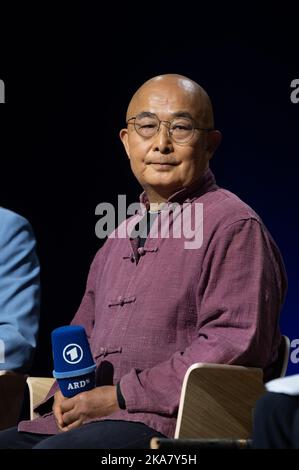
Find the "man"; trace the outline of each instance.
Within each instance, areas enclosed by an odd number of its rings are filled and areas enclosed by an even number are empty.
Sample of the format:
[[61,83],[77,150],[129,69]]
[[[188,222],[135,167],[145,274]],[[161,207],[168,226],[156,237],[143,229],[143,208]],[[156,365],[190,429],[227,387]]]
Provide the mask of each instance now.
[[40,299],[39,264],[35,249],[36,244],[32,229],[28,221],[19,215],[4,208],[0,208],[0,350],[0,370],[12,370],[20,372],[28,372],[32,361],[37,339],[39,320]]
[[[173,436],[183,377],[188,367],[195,362],[227,363],[263,367],[266,380],[274,375],[281,338],[278,325],[279,312],[285,295],[286,281],[283,265],[278,249],[260,219],[253,210],[231,193],[218,187],[208,164],[221,139],[220,131],[214,130],[212,106],[206,93],[198,84],[183,76],[170,74],[156,77],[146,82],[133,96],[127,111],[127,127],[119,131],[133,172],[144,190],[141,201],[154,218],[148,236],[117,236],[118,230],[110,236],[93,261],[89,275],[85,295],[72,323],[85,326],[97,368],[97,384],[102,386],[66,400],[55,386],[40,410],[43,416],[36,420],[19,424],[19,435],[14,428],[0,435],[0,447],[69,448],[148,448],[151,436]],[[179,215],[181,221],[175,228],[196,222],[193,244],[187,245],[185,235],[168,237],[161,235],[167,224],[173,228]],[[140,212],[125,222],[125,227],[138,225],[144,218]],[[152,230],[160,224],[162,229],[157,236],[152,236]],[[203,206],[203,224],[196,219]],[[54,391],[53,414],[44,414],[51,409]],[[180,211],[173,211],[174,202]]]

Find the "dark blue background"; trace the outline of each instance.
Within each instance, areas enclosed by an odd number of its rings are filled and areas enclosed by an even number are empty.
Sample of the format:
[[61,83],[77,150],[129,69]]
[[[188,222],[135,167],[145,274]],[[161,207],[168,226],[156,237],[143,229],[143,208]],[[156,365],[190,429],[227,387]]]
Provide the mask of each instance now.
[[[281,330],[293,340],[299,337],[299,324],[297,304],[298,270],[298,140],[299,106],[290,102],[291,80],[299,77],[298,54],[296,50],[296,25],[291,22],[296,16],[294,11],[254,10],[243,5],[236,11],[220,10],[214,4],[208,12],[200,3],[189,3],[177,9],[172,3],[165,6],[146,4],[148,14],[141,13],[136,5],[115,6],[108,12],[101,7],[83,5],[62,10],[50,5],[41,9],[26,6],[17,16],[12,14],[0,46],[0,78],[5,79],[7,104],[0,109],[1,127],[1,176],[0,199],[2,205],[21,213],[30,220],[35,230],[42,269],[43,302],[39,348],[32,371],[33,375],[51,373],[50,332],[54,327],[69,323],[78,307],[83,294],[90,261],[102,242],[95,237],[94,229],[97,219],[93,212],[97,204],[104,201],[116,203],[118,194],[127,194],[128,202],[134,202],[141,191],[131,172],[117,132],[123,126],[127,104],[133,92],[148,78],[163,73],[181,73],[197,81],[208,91],[214,105],[216,126],[223,132],[223,142],[210,164],[220,185],[236,193],[259,213],[282,251],[289,279],[288,295],[281,316]],[[298,365],[290,364],[288,373],[298,372]],[[296,357],[296,346],[293,342],[293,352]]]

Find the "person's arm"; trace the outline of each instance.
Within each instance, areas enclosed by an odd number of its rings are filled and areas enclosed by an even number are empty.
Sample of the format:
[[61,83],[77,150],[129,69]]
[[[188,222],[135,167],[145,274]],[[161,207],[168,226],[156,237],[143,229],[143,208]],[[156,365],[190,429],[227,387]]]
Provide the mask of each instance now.
[[[46,412],[52,402],[51,398],[54,396],[53,411],[58,427],[61,431],[66,431],[77,428],[82,425],[84,421],[89,420],[96,417],[107,416],[119,409],[115,386],[101,386],[86,392],[83,392],[71,398],[64,398],[58,388],[57,382],[55,382],[48,395],[45,402],[38,406],[37,412]],[[100,274],[101,268],[104,264],[105,257],[108,250],[108,240],[95,257],[90,268],[85,293],[79,308],[71,323],[73,325],[80,325],[84,327],[88,338],[89,338],[93,330],[95,315],[95,288],[97,277]]]
[[[99,270],[99,266],[103,263],[107,244],[107,242],[97,253],[93,260],[88,274],[85,292],[79,307],[71,323],[73,325],[80,325],[84,327],[88,338],[89,339],[93,329],[95,314],[94,310],[95,308],[95,286],[96,280]],[[62,399],[60,391],[56,380],[44,400],[38,404],[35,410],[42,415],[43,414],[50,411],[53,405],[53,410],[58,423],[59,422],[60,412],[60,406]],[[53,398],[55,394],[54,405],[53,402]]]
[[278,322],[279,312],[284,296],[286,280],[282,263],[279,255],[267,234],[256,219],[246,219],[231,224],[219,233],[212,242],[204,262],[198,288],[197,303],[197,330],[192,343],[183,351],[178,351],[167,360],[151,368],[143,370],[133,369],[120,380],[120,389],[125,401],[127,412],[147,412],[164,414],[174,416],[177,412],[182,384],[184,375],[190,365],[197,362],[204,362],[232,364],[265,368],[273,359],[273,343],[278,334]]
[[39,278],[40,268],[35,249],[36,243],[30,224],[22,217],[9,211],[0,214],[0,332],[1,345],[4,350],[0,365],[0,369],[8,370],[27,371],[31,364],[36,346],[39,322],[40,294],[40,283]]

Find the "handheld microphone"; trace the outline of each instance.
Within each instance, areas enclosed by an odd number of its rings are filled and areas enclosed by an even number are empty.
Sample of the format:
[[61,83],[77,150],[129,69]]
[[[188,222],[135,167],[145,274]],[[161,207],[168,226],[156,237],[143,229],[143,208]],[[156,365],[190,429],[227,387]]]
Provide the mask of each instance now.
[[53,376],[56,378],[62,393],[65,397],[69,398],[81,392],[89,390],[95,387],[95,373],[96,365],[93,359],[85,330],[82,326],[71,326],[58,327],[51,333],[54,365]]

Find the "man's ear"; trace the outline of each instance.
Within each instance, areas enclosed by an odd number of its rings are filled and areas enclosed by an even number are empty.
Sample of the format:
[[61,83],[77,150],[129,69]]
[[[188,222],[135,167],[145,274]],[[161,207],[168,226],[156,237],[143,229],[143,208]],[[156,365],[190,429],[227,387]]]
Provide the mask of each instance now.
[[129,151],[128,134],[128,130],[127,128],[123,128],[122,130],[121,128],[119,135],[122,142],[125,148],[126,153],[129,159],[130,159]]
[[212,130],[207,133],[207,145],[206,150],[212,155],[216,151],[222,140],[222,135],[220,131],[218,130]]

